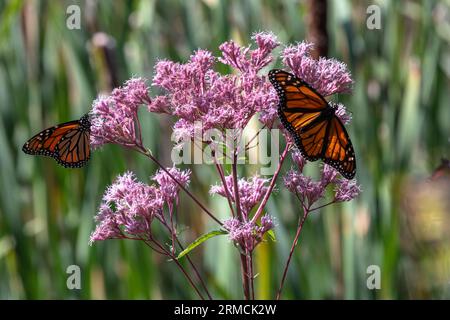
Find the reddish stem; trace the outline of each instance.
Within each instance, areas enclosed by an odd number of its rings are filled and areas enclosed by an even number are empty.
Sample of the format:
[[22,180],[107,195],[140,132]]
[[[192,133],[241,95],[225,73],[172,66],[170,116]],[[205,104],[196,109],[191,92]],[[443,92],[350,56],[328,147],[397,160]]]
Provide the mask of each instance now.
[[[151,240],[152,244],[153,243],[160,248],[160,250],[164,251],[166,255],[170,257],[176,264],[185,276],[190,284],[194,289],[198,295],[202,300],[205,300],[203,296],[195,284],[190,276],[180,263],[176,258],[175,256],[171,254],[171,252],[166,250],[163,246],[156,241],[155,240]],[[148,245],[147,241],[144,242]]]
[[[240,254],[243,288],[245,300],[250,300],[250,284],[249,277],[253,275],[249,275],[248,262],[248,251],[243,245],[241,250],[245,250],[245,254]],[[237,217],[240,222],[243,222],[244,220],[240,206],[240,201],[238,185],[237,164],[237,155],[235,152],[233,156],[232,170],[233,178],[234,198],[236,207]]]
[[271,180],[268,190],[267,190],[261,203],[252,219],[252,222],[255,223],[260,217],[263,212],[264,208],[267,203],[270,196],[275,185],[277,179],[281,170],[282,165],[285,159],[290,147],[290,144],[288,143],[285,148],[280,158],[278,166]]
[[249,284],[248,277],[247,259],[245,254],[240,253],[241,267],[242,276],[243,288],[245,300],[250,300]]
[[[209,299],[212,300],[212,298],[208,290],[204,281],[195,265],[189,256],[189,254],[186,254],[186,257],[194,272],[199,280]],[[181,250],[183,252],[184,248],[176,234],[176,231],[174,232],[165,221],[161,221],[162,225],[166,227],[167,231],[172,235],[173,239],[173,244],[172,246],[174,249],[175,245],[174,241],[177,241],[176,242]],[[173,249],[172,254],[175,258],[175,252]]]
[[[189,254],[187,254],[186,257],[193,270],[200,282],[203,288],[208,296],[209,300],[213,300],[212,297],[209,292],[204,281],[196,267],[193,262],[189,256]],[[179,246],[182,251],[184,250],[184,248],[178,238],[178,236],[176,239]]]
[[222,222],[215,217],[198,199],[179,182],[157,159],[151,155],[151,153],[142,146],[136,145],[137,149],[136,150],[149,158],[153,161],[176,183],[199,207],[215,221],[221,226],[222,226]]
[[300,219],[299,218],[299,223],[295,237],[292,245],[291,248],[288,259],[285,266],[282,278],[278,292],[276,298],[276,300],[280,300],[281,294],[284,284],[287,273],[291,260],[294,250],[298,242],[301,231],[304,223],[309,213],[308,209],[304,208],[304,214],[300,221]]
[[217,170],[226,194],[226,196],[230,209],[232,216],[235,217],[234,208],[233,210],[231,194],[226,183],[226,181],[224,173],[220,165],[216,161],[215,165]]

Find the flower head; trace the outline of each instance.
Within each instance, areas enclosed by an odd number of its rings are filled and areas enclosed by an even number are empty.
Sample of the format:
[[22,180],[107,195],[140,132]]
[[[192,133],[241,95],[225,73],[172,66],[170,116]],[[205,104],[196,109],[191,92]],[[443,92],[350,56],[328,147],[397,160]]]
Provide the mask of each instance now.
[[320,182],[313,181],[310,177],[306,176],[299,172],[295,170],[289,170],[284,177],[284,183],[287,189],[291,192],[297,195],[303,202],[307,202],[308,205],[311,205],[322,197],[323,197],[325,188],[323,186]]
[[[249,212],[261,201],[265,194],[268,188],[267,184],[269,180],[255,176],[248,179],[242,178],[238,180],[238,192],[240,203],[240,208],[244,217],[247,217]],[[235,193],[234,189],[233,176],[230,175],[225,177],[226,182],[227,190],[221,185],[212,186],[210,190],[210,194],[218,194],[224,197],[227,197],[227,191],[230,193],[229,196],[232,201],[235,202]]]
[[301,42],[299,44],[285,48],[283,52],[283,63],[289,67],[295,75],[305,81],[325,97],[336,93],[350,92],[353,82],[353,81],[349,72],[345,64],[334,59],[329,59],[321,57],[317,60],[310,56],[310,52],[314,46],[308,42]]
[[339,172],[332,167],[332,166],[325,164],[324,163],[322,170],[321,180],[321,184],[325,187],[329,185],[330,183],[334,183],[337,181]]
[[361,191],[360,187],[355,180],[350,180],[343,178],[339,178],[339,173],[331,166],[324,164],[321,173],[321,177],[319,181],[315,181],[310,177],[306,176],[300,171],[293,169],[289,170],[284,177],[284,183],[287,189],[298,197],[307,207],[312,207],[310,206],[325,196],[325,191],[328,186],[335,185],[335,197],[333,202],[349,201],[358,196]]
[[239,244],[244,248],[250,252],[261,242],[265,233],[270,230],[274,227],[273,219],[270,215],[266,215],[261,218],[261,224],[260,226],[250,221],[241,222],[237,219],[233,218],[225,220],[223,224],[224,228],[228,230],[228,235],[230,240]]
[[[261,121],[270,128],[276,118],[276,94],[271,86],[264,78],[257,75],[258,71],[272,61],[271,51],[278,45],[275,37],[268,33],[259,33],[252,36],[258,47],[253,50],[249,47],[243,48],[232,41],[226,42],[219,47],[223,55],[217,59],[207,50],[198,50],[190,58],[188,62],[183,64],[165,60],[158,62],[155,68],[156,73],[152,83],[168,92],[163,96],[159,96],[149,107],[149,111],[169,113],[177,117],[178,121],[174,124],[174,132],[176,137],[185,137],[189,134],[193,137],[195,123],[201,123],[204,130],[215,128],[220,130],[244,128],[252,116],[259,112]],[[238,70],[238,74],[222,75],[214,70],[214,64],[218,61],[227,64]]]
[[147,185],[137,180],[133,173],[128,172],[119,176],[111,186],[106,190],[96,218],[98,224],[95,230],[91,236],[91,242],[99,240],[104,240],[114,238],[118,238],[126,236],[145,237],[151,233],[150,225],[155,217],[161,220],[164,200],[160,191],[156,187]]
[[137,139],[136,125],[137,115],[137,110],[141,104],[150,104],[150,99],[148,95],[148,89],[143,79],[139,78],[132,78],[126,82],[125,86],[120,88],[114,89],[110,96],[103,96],[94,101],[91,113],[92,117],[91,124],[91,147],[96,148],[107,143],[114,143],[126,145],[132,145],[136,143]]
[[100,206],[98,213],[95,219],[98,223],[95,230],[90,237],[90,242],[91,244],[96,241],[102,241],[102,240],[119,238],[122,236],[122,232],[115,218],[115,215],[112,209],[106,204],[102,203]]
[[299,150],[294,150],[291,154],[292,159],[293,161],[297,166],[299,172],[302,172],[305,164],[306,164],[306,160],[305,159],[301,154]]
[[148,110],[149,112],[170,114],[170,110],[168,98],[165,96],[155,96],[152,101],[148,106]]
[[338,201],[350,201],[355,198],[359,195],[361,191],[361,187],[357,184],[356,180],[339,179],[337,183],[335,191],[335,200]]
[[262,68],[269,64],[273,59],[270,53],[280,44],[273,33],[263,32],[253,34],[252,38],[257,44],[258,48],[251,50],[250,47],[242,48],[233,41],[226,42],[219,46],[219,48],[222,52],[222,57],[218,59],[223,63],[227,64],[244,73],[249,72],[255,73]]
[[274,218],[272,216],[265,214],[267,215],[262,216],[261,219],[261,225],[257,227],[259,233],[263,234],[268,231],[274,228],[275,224],[274,222]]
[[187,170],[183,171],[175,167],[165,169],[173,176],[171,178],[168,173],[161,169],[153,176],[153,180],[155,180],[159,185],[159,189],[163,198],[167,203],[171,203],[178,198],[178,194],[180,190],[180,186],[175,182],[173,178],[175,178],[183,187],[187,187],[190,181],[191,170]]
[[335,113],[338,118],[345,124],[349,124],[352,119],[351,115],[348,113],[344,105],[339,103],[337,104],[335,104]]

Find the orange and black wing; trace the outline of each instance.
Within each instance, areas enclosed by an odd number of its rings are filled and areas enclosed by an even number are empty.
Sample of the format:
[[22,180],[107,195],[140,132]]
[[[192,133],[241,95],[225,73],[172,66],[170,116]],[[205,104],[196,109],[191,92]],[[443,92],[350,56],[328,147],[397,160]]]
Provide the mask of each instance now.
[[272,84],[278,93],[280,106],[283,112],[303,112],[307,113],[314,112],[319,112],[324,110],[330,106],[324,98],[305,82],[291,74],[282,70],[274,69],[269,72],[269,79]]
[[85,115],[80,120],[67,122],[44,130],[34,136],[25,143],[22,149],[25,153],[33,155],[42,155],[52,157],[60,164],[66,167],[76,168],[85,165],[90,156],[90,124],[89,115]]
[[[317,120],[323,111],[329,108],[327,101],[311,87],[303,81],[291,74],[282,70],[274,69],[269,72],[269,79],[276,90],[279,98],[279,103],[278,114],[282,123],[295,139],[297,146],[299,137],[298,133],[305,127]],[[309,160],[314,162],[317,158],[305,152],[305,157]]]
[[339,118],[334,114],[328,125],[328,133],[325,139],[325,146],[322,157],[324,162],[332,166],[342,174],[346,179],[353,179],[356,172],[356,162],[354,149],[345,127]]
[[310,123],[310,124],[295,131],[294,140],[302,155],[309,161],[315,161],[319,159],[323,158],[324,151],[324,147],[326,143],[329,132],[329,119],[328,119],[322,117],[318,119]]
[[355,156],[353,147],[346,131],[341,121],[336,116],[333,109],[323,97],[305,82],[291,74],[282,70],[275,69],[269,72],[269,79],[275,88],[279,98],[279,104],[278,113],[281,121],[287,130],[289,131],[301,153],[308,161],[315,161],[322,158],[326,163],[332,166],[348,179],[353,178],[356,171]]
[[[279,98],[279,103],[278,114],[282,123],[291,134],[304,157],[310,161],[318,160],[322,154],[325,133],[327,124],[322,115],[330,107],[324,98],[305,82],[291,74],[282,70],[274,69],[269,72],[269,79],[276,90]],[[305,139],[305,141],[300,140]]]
[[338,117],[331,112],[329,116],[323,116],[297,131],[295,139],[296,144],[299,148],[303,156],[310,161],[321,159],[326,163],[332,166],[342,174],[345,178],[350,179],[354,178],[356,171],[355,153],[350,139],[342,123]]
[[61,140],[57,147],[58,151],[58,156],[54,158],[58,161],[57,162],[65,167],[72,167],[70,168],[80,167],[84,166],[90,157],[90,136],[88,131],[75,130],[67,133]]

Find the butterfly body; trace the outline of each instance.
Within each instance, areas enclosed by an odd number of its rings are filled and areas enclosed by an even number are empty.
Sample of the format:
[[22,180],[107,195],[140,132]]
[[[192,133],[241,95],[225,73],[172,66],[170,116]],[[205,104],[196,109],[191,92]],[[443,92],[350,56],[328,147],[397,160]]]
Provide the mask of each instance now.
[[90,157],[90,118],[87,113],[81,119],[64,123],[45,129],[28,140],[22,147],[23,152],[32,155],[40,155],[52,157],[62,166],[72,168],[80,168],[86,164]]
[[276,90],[279,98],[278,114],[281,121],[285,128],[289,131],[301,153],[308,161],[315,161],[321,159],[326,163],[332,166],[342,174],[346,179],[351,179],[355,176],[356,170],[356,161],[353,147],[347,132],[342,122],[336,115],[336,107],[331,105],[314,89],[310,85],[291,74],[282,70],[273,69],[269,73],[269,79]]

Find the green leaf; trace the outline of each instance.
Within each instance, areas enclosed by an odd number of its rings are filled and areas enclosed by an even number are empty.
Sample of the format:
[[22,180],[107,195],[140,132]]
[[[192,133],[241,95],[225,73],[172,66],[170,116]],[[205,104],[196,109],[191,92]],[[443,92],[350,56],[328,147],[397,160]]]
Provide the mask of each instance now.
[[178,255],[177,259],[181,258],[188,253],[201,244],[209,239],[219,235],[223,235],[227,234],[227,232],[223,230],[214,230],[201,236],[194,241],[185,249]]
[[275,233],[273,230],[269,230],[268,232],[267,230],[267,234],[271,241],[272,240],[274,242],[276,242],[276,238]]

